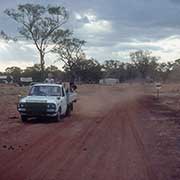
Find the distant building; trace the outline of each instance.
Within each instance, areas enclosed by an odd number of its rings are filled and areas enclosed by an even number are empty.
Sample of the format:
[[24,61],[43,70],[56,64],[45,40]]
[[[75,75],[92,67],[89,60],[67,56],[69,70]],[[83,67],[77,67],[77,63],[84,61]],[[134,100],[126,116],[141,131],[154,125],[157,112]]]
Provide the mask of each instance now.
[[0,76],[0,83],[6,84],[11,83],[13,83],[13,77],[12,76],[2,75],[4,76]]
[[118,84],[119,83],[119,79],[113,78],[103,78],[105,79],[100,79],[99,82],[99,84],[110,85]]

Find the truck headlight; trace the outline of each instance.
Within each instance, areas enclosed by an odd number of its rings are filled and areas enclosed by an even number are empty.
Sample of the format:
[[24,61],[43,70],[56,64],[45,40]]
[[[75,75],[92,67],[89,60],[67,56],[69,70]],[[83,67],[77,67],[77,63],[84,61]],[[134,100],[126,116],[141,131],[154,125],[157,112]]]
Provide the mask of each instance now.
[[52,103],[48,103],[50,104],[47,104],[47,109],[56,109],[56,105]]
[[19,103],[18,106],[18,108],[25,108],[25,103]]

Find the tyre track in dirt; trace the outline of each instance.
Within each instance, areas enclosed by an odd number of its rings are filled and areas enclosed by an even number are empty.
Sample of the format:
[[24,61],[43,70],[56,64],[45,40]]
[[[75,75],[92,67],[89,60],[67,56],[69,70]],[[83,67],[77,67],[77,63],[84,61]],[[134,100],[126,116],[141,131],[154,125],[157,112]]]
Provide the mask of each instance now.
[[[106,138],[103,138],[109,133],[104,131],[108,128],[110,129],[112,127],[112,123],[111,119],[112,117],[111,113],[108,112],[107,114],[102,117],[99,121],[101,122],[98,126],[94,127],[91,132],[91,136],[88,136],[84,142],[82,148],[81,146],[77,149],[75,149],[75,156],[71,156],[71,158],[68,158],[66,162],[62,166],[66,168],[64,169],[68,169],[68,173],[66,172],[57,174],[56,178],[60,177],[63,179],[71,179],[72,177],[75,179],[87,179],[96,177],[96,173],[99,173],[96,169],[97,167],[101,167],[102,163],[103,165],[104,158],[110,148],[110,144],[108,144]],[[83,150],[83,146],[84,148],[84,153]],[[83,170],[83,171],[80,170],[84,169]]]
[[[56,154],[55,154],[49,158],[49,162],[48,164],[44,164],[43,168],[41,167],[40,166],[38,170],[34,170],[36,171],[36,176],[33,178],[38,179],[43,179],[47,177],[54,177],[54,179],[58,179],[62,177],[64,179],[63,175],[66,170],[67,169],[68,169],[68,173],[70,167],[80,154],[86,151],[86,142],[90,139],[94,137],[94,133],[98,130],[97,129],[103,125],[107,126],[107,124],[103,124],[102,121],[103,123],[104,116],[108,116],[106,114],[102,117],[97,118],[99,119],[92,119],[91,123],[87,125],[87,127],[83,129],[83,130],[79,135],[72,139],[73,144],[69,145],[69,142],[63,152],[62,149],[58,149],[63,153],[57,158]],[[39,169],[50,169],[50,171],[45,173]],[[78,168],[79,169],[81,169],[80,164]],[[59,165],[57,168],[57,163],[59,163]],[[82,165],[84,166],[83,162]],[[60,174],[58,173],[61,172]]]
[[[139,120],[138,119],[138,116],[133,116],[135,115],[131,112],[134,112],[139,113],[137,112],[141,109],[142,111],[146,111],[148,110],[143,108],[145,107],[139,106],[141,107],[137,107],[140,105],[136,104],[136,105],[134,104],[131,108],[131,109],[135,109],[128,114],[129,115],[128,120],[129,118],[128,124],[129,122],[129,126],[131,130],[133,136],[136,142],[137,147],[137,151],[138,149],[140,155],[141,155],[143,163],[145,167],[146,175],[147,179],[151,180],[152,179],[156,180],[158,179],[150,163],[149,157],[147,153],[146,152],[144,144],[141,137],[139,133],[139,130],[137,129],[135,121]],[[137,118],[134,118],[135,117]]]
[[[60,131],[62,129],[64,132],[65,128],[71,129],[71,127],[69,126],[63,125],[60,130],[56,129],[52,129],[37,140],[31,144],[31,147],[18,156],[5,165],[3,165],[3,167],[0,171],[0,179],[10,179],[10,177],[17,177],[14,179],[22,179],[24,180],[27,176],[29,180],[29,177],[33,176],[34,172],[32,171],[37,171],[37,174],[41,174],[41,170],[43,166],[47,166],[47,162],[49,161],[48,166],[51,161],[53,163],[56,168],[56,163],[53,162],[64,160],[64,157],[68,157],[68,154],[71,158],[73,154],[74,155],[71,151],[73,150],[71,149],[77,149],[74,147],[80,146],[82,147],[88,137],[90,137],[92,133],[95,129],[97,127],[97,123],[95,122],[93,123],[88,121],[84,123],[83,131],[75,137],[72,137],[68,139],[62,139],[63,135],[62,131]],[[24,169],[22,168],[25,163],[28,166]],[[61,153],[61,155],[59,158],[58,155],[58,149]],[[101,121],[101,117],[100,119],[97,121]],[[37,153],[32,153],[32,152],[36,152]],[[53,165],[50,165],[51,168]],[[56,142],[60,142],[60,144],[58,143]],[[70,125],[71,123],[67,124]],[[50,156],[48,155],[53,154]],[[70,151],[70,153],[67,152]],[[45,173],[45,171],[42,172]],[[55,153],[53,152],[56,151]]]
[[[107,179],[120,179],[125,180],[129,179],[146,180],[155,180],[157,179],[154,174],[150,164],[141,139],[137,133],[137,128],[136,130],[132,124],[131,117],[128,116],[129,112],[129,105],[126,105],[126,107],[122,109],[115,108],[103,117],[102,123],[98,126],[89,129],[89,131],[83,140],[76,146],[70,152],[69,157],[66,153],[62,164],[59,160],[59,168],[54,166],[52,170],[49,164],[45,169],[51,169],[44,174],[42,171],[43,176],[39,174],[35,179],[44,179],[49,177],[55,177],[52,179],[62,179],[67,180],[74,179],[72,180],[81,179],[96,179],[100,180]],[[132,159],[135,160],[135,170],[132,169],[131,165]],[[83,145],[87,149],[83,153]],[[140,159],[135,159],[138,157]]]
[[[114,180],[157,180],[151,165],[138,129],[135,124],[135,121],[142,117],[138,110],[144,108],[138,103],[138,99],[134,98],[123,103],[117,103],[110,109],[105,112],[101,112],[101,116],[92,117],[76,115],[71,122],[64,122],[64,125],[55,124],[45,133],[40,134],[37,139],[33,136],[30,147],[22,152],[22,154],[17,153],[15,157],[0,169],[0,180],[58,180],[56,179],[64,180]],[[21,131],[23,137],[24,131]],[[3,161],[5,162],[5,157]]]

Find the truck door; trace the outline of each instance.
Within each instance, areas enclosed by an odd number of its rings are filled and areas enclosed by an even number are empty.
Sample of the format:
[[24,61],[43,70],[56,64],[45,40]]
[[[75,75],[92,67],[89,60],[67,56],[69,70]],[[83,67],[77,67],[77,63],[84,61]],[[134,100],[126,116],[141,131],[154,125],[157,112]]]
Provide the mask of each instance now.
[[65,91],[63,87],[62,88],[62,92],[61,105],[62,114],[65,114],[67,109],[67,99]]

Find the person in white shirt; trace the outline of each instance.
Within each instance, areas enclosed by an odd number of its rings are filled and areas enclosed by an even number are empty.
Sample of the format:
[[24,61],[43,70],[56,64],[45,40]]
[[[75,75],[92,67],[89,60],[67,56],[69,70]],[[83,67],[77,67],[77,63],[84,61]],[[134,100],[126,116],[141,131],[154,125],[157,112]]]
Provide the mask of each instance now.
[[48,73],[48,78],[45,79],[45,83],[55,83],[55,81],[53,77],[52,73]]

